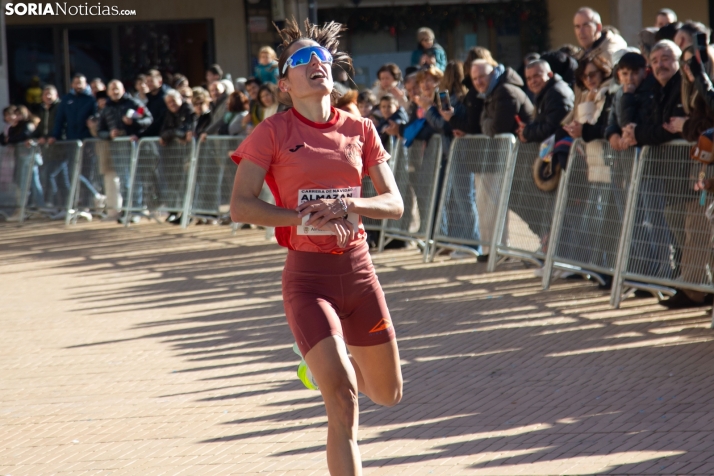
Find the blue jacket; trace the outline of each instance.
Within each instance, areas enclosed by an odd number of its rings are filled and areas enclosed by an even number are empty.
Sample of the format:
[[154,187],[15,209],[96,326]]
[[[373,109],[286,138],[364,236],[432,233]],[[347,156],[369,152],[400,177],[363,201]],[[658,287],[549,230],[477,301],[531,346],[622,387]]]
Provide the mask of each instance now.
[[430,49],[426,50],[421,47],[421,45],[418,45],[417,49],[413,51],[411,59],[411,66],[418,66],[421,59],[422,55],[432,50],[436,58],[436,67],[443,72],[447,64],[447,59],[446,54],[444,50],[438,43],[434,43]]
[[88,118],[95,114],[97,110],[97,102],[88,87],[84,92],[78,94],[73,90],[64,96],[57,111],[51,136],[58,140],[66,139],[69,140],[81,140],[92,137],[90,132],[86,124]]

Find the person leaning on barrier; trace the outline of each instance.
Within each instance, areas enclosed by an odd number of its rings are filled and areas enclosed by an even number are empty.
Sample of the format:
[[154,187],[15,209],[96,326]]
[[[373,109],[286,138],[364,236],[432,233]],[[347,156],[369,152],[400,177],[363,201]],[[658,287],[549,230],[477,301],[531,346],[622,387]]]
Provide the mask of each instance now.
[[511,68],[499,64],[495,66],[486,59],[477,59],[472,62],[470,74],[474,87],[483,102],[483,110],[481,115],[480,126],[483,134],[491,136],[504,133],[517,133],[518,123],[515,117],[518,116],[522,122],[527,123],[531,122],[534,112],[533,106],[526,94],[521,88],[524,84],[520,76]]
[[681,137],[680,133],[673,133],[665,128],[665,124],[674,118],[684,118],[685,114],[681,103],[681,74],[679,70],[679,60],[681,56],[681,50],[671,40],[662,40],[653,46],[650,56],[650,63],[653,73],[645,79],[633,94],[624,93],[622,99],[622,109],[636,110],[636,121],[625,126],[622,135],[624,141],[629,145],[658,145]]
[[573,138],[581,138],[586,142],[605,138],[605,133],[614,97],[619,87],[612,79],[612,67],[605,58],[594,58],[581,61],[576,72],[577,81],[581,91],[580,95],[576,98],[573,109],[563,121],[563,129]]
[[[692,283],[700,282],[707,270],[707,266],[714,268],[711,251],[712,230],[711,225],[706,217],[698,194],[693,193],[689,199],[677,207],[679,218],[678,228],[683,233],[676,233],[681,252],[680,279],[685,282]],[[682,102],[687,118],[674,118],[663,126],[673,133],[681,132],[684,138],[691,142],[697,142],[702,133],[714,126],[714,111],[708,106],[704,96],[695,86],[698,76],[705,75],[699,62],[696,58],[693,46],[689,46],[684,50],[681,60],[682,82]],[[660,301],[660,304],[670,308],[678,308],[695,307],[711,303],[711,295],[696,291],[678,289],[677,293],[669,299]],[[714,181],[700,177],[693,186],[695,192],[705,191],[709,193],[714,192]],[[689,171],[691,177],[692,172],[700,167],[685,166],[683,172]],[[711,55],[704,60],[711,63],[712,59]]]
[[52,143],[56,140],[83,140],[92,137],[86,123],[87,119],[95,113],[97,106],[95,99],[87,85],[86,77],[80,73],[76,73],[72,80],[72,88],[70,92],[63,97],[55,119],[55,123],[52,136],[47,142]]
[[[611,148],[618,151],[626,149],[631,145],[622,138],[622,129],[629,124],[635,122],[637,114],[637,106],[633,107],[635,95],[647,75],[647,61],[640,53],[631,52],[624,53],[616,64],[616,77],[620,87],[615,93],[612,106],[605,131],[605,139],[609,141]],[[629,94],[626,102],[628,107],[623,108],[623,98],[624,94]]]
[[174,89],[170,89],[166,92],[165,99],[166,105],[168,110],[160,130],[160,145],[164,146],[175,140],[184,141],[190,141],[193,135],[192,128],[194,120],[194,115],[193,108],[188,103],[184,101],[180,93]]
[[228,101],[228,96],[225,91],[225,85],[219,81],[215,81],[209,85],[209,93],[212,101],[211,106],[211,122],[202,135],[201,140],[205,140],[205,135],[217,135],[223,123],[223,119],[227,111]]
[[135,140],[139,136],[152,124],[153,118],[151,112],[137,100],[126,93],[122,82],[118,80],[112,80],[109,84],[108,90],[109,100],[100,115],[99,119],[98,136],[103,139],[113,139],[124,136],[131,136]]
[[528,87],[536,96],[536,113],[531,123],[520,125],[517,132],[521,142],[542,142],[555,133],[560,127],[560,123],[573,108],[574,100],[574,93],[570,88],[559,76],[553,74],[546,60],[537,60],[526,66],[526,76]]
[[489,50],[483,47],[476,46],[469,50],[463,65],[463,85],[468,90],[462,101],[465,110],[465,121],[456,128],[466,134],[481,134],[481,115],[483,111],[484,101],[475,87],[471,75],[471,66],[474,60],[482,59],[495,68],[498,64],[493,58]]
[[[681,133],[684,139],[690,142],[696,142],[702,132],[714,126],[714,100],[710,106],[707,102],[706,89],[702,90],[703,80],[697,81],[691,66],[692,60],[696,63],[693,68],[701,75],[702,69],[695,57],[694,47],[690,45],[682,53],[680,64],[682,74],[681,99],[683,109],[685,116],[681,117],[672,117],[663,127],[672,134]],[[710,54],[705,60],[709,65],[714,61],[714,57]],[[698,81],[701,87],[695,86]]]
[[192,128],[193,136],[197,138],[202,137],[205,131],[211,123],[211,103],[208,91],[201,87],[194,87],[193,90],[192,103],[194,114],[194,121]]
[[150,91],[147,95],[147,100],[146,107],[150,113],[153,120],[147,128],[143,131],[142,136],[147,137],[155,137],[160,135],[160,130],[167,112],[167,108],[164,98],[168,87],[163,84],[163,78],[160,72],[154,68],[148,71],[146,80]]

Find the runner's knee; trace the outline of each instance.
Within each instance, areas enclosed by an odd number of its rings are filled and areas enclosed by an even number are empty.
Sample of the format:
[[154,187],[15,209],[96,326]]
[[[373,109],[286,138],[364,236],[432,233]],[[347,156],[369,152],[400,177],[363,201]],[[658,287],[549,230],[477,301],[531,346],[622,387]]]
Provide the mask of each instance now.
[[345,379],[340,382],[332,385],[324,386],[320,383],[320,390],[322,391],[327,409],[329,422],[347,428],[353,428],[358,411],[358,392],[356,386],[351,383],[349,379]]
[[402,397],[402,384],[401,381],[393,385],[384,385],[374,391],[372,391],[370,396],[373,402],[381,406],[390,407],[394,406],[400,402]]

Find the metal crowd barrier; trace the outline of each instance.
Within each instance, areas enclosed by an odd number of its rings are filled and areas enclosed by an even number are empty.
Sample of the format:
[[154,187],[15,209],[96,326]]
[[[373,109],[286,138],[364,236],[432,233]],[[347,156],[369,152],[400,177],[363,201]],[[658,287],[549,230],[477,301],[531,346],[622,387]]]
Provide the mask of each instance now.
[[[127,204],[123,209],[130,213],[148,214],[155,218],[158,212],[178,213],[183,211],[186,198],[190,163],[195,153],[195,141],[182,141],[174,140],[162,146],[159,138],[141,138],[137,145],[137,151],[132,168]],[[130,221],[127,217],[124,222],[127,226]]]
[[675,141],[660,146],[643,148],[633,184],[633,195],[628,203],[629,217],[621,239],[621,263],[613,281],[611,304],[616,308],[634,289],[643,289],[655,293],[672,295],[678,289],[704,293],[714,293],[712,242],[712,224],[706,216],[707,204],[711,203],[711,198],[694,191],[693,186],[702,171],[702,165],[690,159],[689,154],[692,144],[682,141]]
[[[496,245],[496,238],[502,234],[506,225],[505,202],[506,183],[513,174],[513,152],[516,146],[516,138],[511,134],[501,134],[492,138],[484,135],[467,136],[453,139],[444,176],[445,181],[441,191],[433,239],[433,244],[430,248],[430,260],[434,259],[438,249],[443,248],[466,251],[475,255],[488,254]],[[495,262],[496,254],[492,253],[489,258]]]
[[434,134],[428,142],[415,140],[409,148],[405,147],[403,141],[399,141],[395,151],[393,168],[396,182],[405,204],[403,216],[398,220],[388,220],[383,229],[379,249],[380,253],[388,241],[395,239],[407,241],[417,241],[424,251],[424,259],[428,260],[429,250],[429,241],[431,237],[433,226],[433,219],[439,184],[442,149],[441,136]]
[[191,217],[209,218],[221,218],[229,216],[231,195],[237,167],[230,157],[242,141],[242,137],[210,136],[204,141],[198,143],[196,152],[191,162],[191,173],[189,174],[187,194],[184,212],[182,216],[182,227],[186,227]]
[[561,179],[563,184],[559,189],[543,274],[543,287],[548,290],[553,276],[553,269],[561,270],[593,277],[603,285],[615,274],[620,238],[623,226],[628,220],[626,208],[634,179],[638,149],[632,148],[622,151],[614,151],[606,141],[594,141],[587,143],[578,138],[571,147],[567,168]]
[[15,221],[22,223],[26,217],[26,211],[33,178],[34,169],[37,165],[38,147],[33,141],[31,144],[20,143],[3,147],[0,151],[0,213],[9,221]]
[[556,199],[556,192],[544,192],[537,188],[533,179],[532,170],[534,162],[539,155],[540,143],[519,143],[515,152],[514,169],[512,181],[507,180],[504,192],[507,198],[507,204],[508,216],[502,217],[507,221],[507,226],[498,238],[496,250],[498,261],[489,260],[489,271],[493,271],[498,263],[509,257],[532,262],[539,266],[543,264],[548,243]]
[[79,217],[90,219],[94,216],[116,218],[121,211],[126,211],[128,193],[131,183],[132,171],[136,153],[136,143],[128,137],[120,137],[112,140],[94,139],[86,139],[82,142],[74,141],[74,146],[80,148],[76,152],[67,145],[65,150],[56,150],[55,154],[62,153],[74,154],[73,167],[70,194],[72,201],[66,215],[66,224],[76,223]]

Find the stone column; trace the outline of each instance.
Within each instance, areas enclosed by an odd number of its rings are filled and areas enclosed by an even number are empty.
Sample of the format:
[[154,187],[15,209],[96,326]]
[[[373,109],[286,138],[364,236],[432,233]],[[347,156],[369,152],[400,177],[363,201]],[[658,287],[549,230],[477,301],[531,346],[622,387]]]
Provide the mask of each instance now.
[[638,45],[638,33],[643,29],[642,8],[642,0],[610,0],[611,24],[620,30],[623,37],[629,45]]

